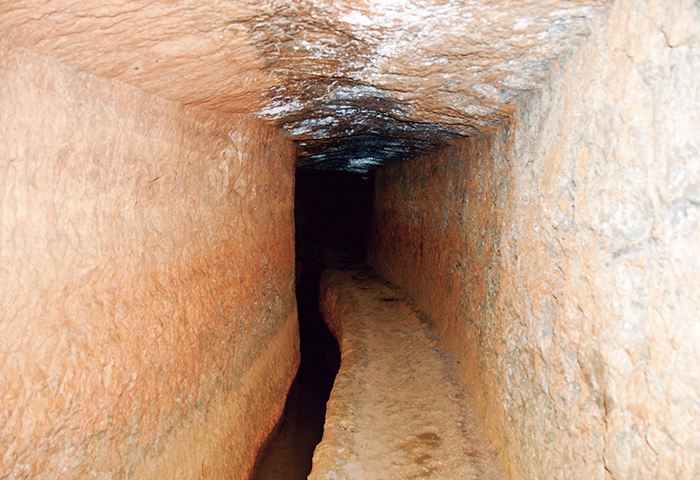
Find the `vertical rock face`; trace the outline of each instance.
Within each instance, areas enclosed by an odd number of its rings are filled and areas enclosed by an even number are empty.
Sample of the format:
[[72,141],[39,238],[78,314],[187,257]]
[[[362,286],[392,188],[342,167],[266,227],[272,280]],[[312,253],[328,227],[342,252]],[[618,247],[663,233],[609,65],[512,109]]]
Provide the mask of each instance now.
[[0,332],[0,478],[243,478],[261,441],[274,425],[299,359],[293,272],[293,146],[277,132],[253,118],[204,111],[165,100],[119,82],[82,73],[2,41],[0,53]]
[[486,136],[454,142],[449,148],[404,164],[384,167],[378,174],[372,263],[379,272],[411,293],[420,308],[431,313],[444,340],[461,352],[463,371],[488,430],[512,478],[698,478],[700,474],[699,406],[700,398],[700,301],[699,276],[700,228],[698,199],[700,115],[698,111],[700,64],[697,5],[618,2],[586,46],[570,58],[541,93],[523,99],[511,123]]

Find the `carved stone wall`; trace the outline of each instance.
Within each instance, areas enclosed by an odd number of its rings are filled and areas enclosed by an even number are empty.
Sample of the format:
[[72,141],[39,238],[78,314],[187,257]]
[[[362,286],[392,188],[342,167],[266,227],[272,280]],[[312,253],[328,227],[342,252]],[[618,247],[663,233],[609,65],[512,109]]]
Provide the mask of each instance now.
[[244,478],[257,450],[278,417],[299,360],[294,290],[293,145],[275,130],[249,117],[225,115],[167,101],[118,81],[91,76],[2,41],[0,45],[0,381],[0,478]]
[[491,437],[512,478],[630,479],[635,478],[697,478],[700,474],[698,403],[700,399],[699,255],[700,243],[698,104],[699,97],[700,45],[688,27],[694,17],[674,3],[619,1],[584,48],[561,63],[546,89],[521,100],[512,121],[486,136],[454,142],[448,149],[409,162],[385,167],[378,172],[372,263],[381,274],[403,287],[432,318],[445,341],[460,352],[463,371]]

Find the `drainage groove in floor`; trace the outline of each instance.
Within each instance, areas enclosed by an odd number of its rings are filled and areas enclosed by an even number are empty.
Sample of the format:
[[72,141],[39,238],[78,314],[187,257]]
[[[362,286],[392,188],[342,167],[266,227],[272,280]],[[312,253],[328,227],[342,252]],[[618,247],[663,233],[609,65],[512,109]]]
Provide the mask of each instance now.
[[311,470],[311,459],[314,449],[322,437],[326,403],[329,397],[335,375],[339,366],[339,356],[337,344],[331,333],[327,329],[318,309],[319,300],[318,285],[320,270],[312,265],[306,265],[297,288],[297,299],[299,315],[301,362],[297,376],[290,389],[281,419],[259,455],[249,480],[305,480]]

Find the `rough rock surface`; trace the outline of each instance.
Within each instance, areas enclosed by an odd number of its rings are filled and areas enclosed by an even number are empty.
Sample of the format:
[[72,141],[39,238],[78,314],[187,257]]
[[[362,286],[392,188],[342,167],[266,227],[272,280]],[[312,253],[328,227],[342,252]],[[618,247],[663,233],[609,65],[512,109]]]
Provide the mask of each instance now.
[[95,77],[0,40],[0,323],[0,477],[13,479],[244,478],[258,447],[277,419],[299,359],[293,273],[293,145],[260,121],[241,116],[224,115],[167,101],[117,81]]
[[311,480],[342,480],[370,479],[400,480],[415,478],[453,480],[504,479],[505,475],[469,405],[469,395],[455,368],[455,358],[438,343],[416,311],[411,308],[395,289],[381,281],[369,269],[344,271],[328,271],[323,274],[320,290],[322,315],[339,342],[342,361],[328,405],[323,437],[314,454]]
[[437,148],[454,135],[469,135],[502,123],[512,111],[512,102],[524,92],[540,89],[554,64],[590,35],[594,18],[603,11],[604,2],[593,0],[420,1],[408,0],[302,0],[290,2],[241,0],[222,2],[119,0],[100,1],[52,0],[40,3],[16,0],[0,4],[0,35],[20,45],[53,56],[67,64],[95,74],[118,79],[168,99],[218,110],[259,114],[284,127],[299,143],[300,164],[318,167],[364,171],[388,159],[400,159],[419,151]]
[[378,175],[373,266],[382,274],[411,293],[418,306],[432,317],[443,340],[459,353],[464,376],[474,395],[474,403],[511,478],[603,479],[700,478],[700,272],[700,137],[700,24],[697,3],[624,1],[617,3],[586,46],[570,58],[544,91],[525,100],[510,124],[489,135],[456,142],[447,150],[383,169]]
[[252,113],[284,128],[296,143],[301,165],[362,171],[386,160],[414,160],[413,164],[390,166],[379,176],[375,268],[409,290],[456,351],[490,438],[512,478],[700,478],[699,260],[700,150],[700,7],[696,0],[567,0],[403,0],[293,1],[11,0],[0,3],[0,474],[18,478],[163,478],[244,476],[253,451],[273,421],[297,361],[293,297],[292,144],[259,121],[230,113]]

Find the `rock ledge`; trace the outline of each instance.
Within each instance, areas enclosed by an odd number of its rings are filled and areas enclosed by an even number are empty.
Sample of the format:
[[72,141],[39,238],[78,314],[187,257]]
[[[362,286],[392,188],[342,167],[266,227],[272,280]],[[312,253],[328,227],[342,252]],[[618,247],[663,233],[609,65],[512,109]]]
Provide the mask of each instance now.
[[456,360],[437,341],[419,315],[394,288],[379,280],[368,270],[326,272],[321,282],[321,313],[340,343],[342,362],[328,405],[323,440],[316,449],[310,480],[427,478],[432,479],[506,479],[505,475],[469,406],[470,396],[454,371]]

